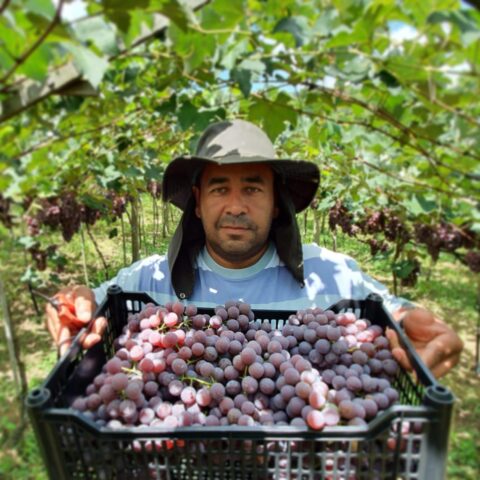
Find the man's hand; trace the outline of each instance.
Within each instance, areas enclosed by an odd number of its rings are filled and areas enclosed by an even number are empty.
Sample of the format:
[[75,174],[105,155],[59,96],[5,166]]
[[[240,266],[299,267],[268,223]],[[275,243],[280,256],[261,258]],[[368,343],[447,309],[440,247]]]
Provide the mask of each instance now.
[[[426,365],[437,378],[443,376],[458,363],[463,346],[463,343],[459,336],[447,325],[442,321],[435,317],[433,313],[425,309],[421,308],[407,309],[401,308],[393,314],[394,319],[398,320],[402,319],[403,327],[407,336]],[[412,368],[406,352],[400,345],[397,334],[393,330],[389,329],[386,334],[391,343],[392,352],[397,361],[405,368],[409,370]]]
[[[52,299],[58,303],[57,309],[49,302],[46,307],[47,323],[47,327],[62,356],[71,344],[73,339],[80,330],[89,324],[92,319],[92,315],[95,309],[95,299],[93,291],[85,286],[63,287]],[[107,320],[103,317],[98,317],[94,322],[89,331],[82,339],[82,347],[89,348],[101,340],[101,336],[107,324]]]

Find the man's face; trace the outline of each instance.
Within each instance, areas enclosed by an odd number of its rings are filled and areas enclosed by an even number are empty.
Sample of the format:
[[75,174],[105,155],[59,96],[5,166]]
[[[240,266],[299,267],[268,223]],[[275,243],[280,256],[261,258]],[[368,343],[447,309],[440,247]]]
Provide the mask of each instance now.
[[199,187],[193,187],[193,191],[196,201],[196,215],[201,219],[205,232],[207,249],[214,260],[221,265],[228,268],[244,268],[256,262],[267,249],[269,233],[272,221],[278,214],[278,210],[275,206],[274,193],[274,175],[272,170],[267,164],[245,164],[219,165],[209,164],[202,172]]

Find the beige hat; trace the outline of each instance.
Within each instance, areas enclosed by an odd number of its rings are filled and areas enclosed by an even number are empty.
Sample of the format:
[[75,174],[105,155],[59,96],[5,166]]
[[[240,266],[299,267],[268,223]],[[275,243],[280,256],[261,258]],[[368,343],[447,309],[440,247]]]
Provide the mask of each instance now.
[[269,163],[280,178],[282,184],[288,192],[297,213],[303,210],[310,204],[314,197],[318,187],[320,175],[318,166],[314,163],[301,160],[277,159],[273,145],[268,137],[262,130],[252,123],[241,120],[232,120],[215,123],[209,126],[199,139],[195,155],[184,155],[176,158],[167,166],[163,179],[163,197],[184,211],[192,192],[192,188],[200,172],[206,163],[228,164],[249,163]]

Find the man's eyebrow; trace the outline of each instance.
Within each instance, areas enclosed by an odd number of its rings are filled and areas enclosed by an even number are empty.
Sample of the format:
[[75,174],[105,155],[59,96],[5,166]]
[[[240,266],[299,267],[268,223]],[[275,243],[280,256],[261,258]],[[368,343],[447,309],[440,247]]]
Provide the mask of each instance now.
[[227,177],[212,177],[208,180],[207,185],[208,186],[225,183],[229,180],[228,179]]
[[248,183],[253,183],[264,184],[265,182],[265,178],[260,175],[254,175],[256,176],[252,176],[242,177],[241,181]]

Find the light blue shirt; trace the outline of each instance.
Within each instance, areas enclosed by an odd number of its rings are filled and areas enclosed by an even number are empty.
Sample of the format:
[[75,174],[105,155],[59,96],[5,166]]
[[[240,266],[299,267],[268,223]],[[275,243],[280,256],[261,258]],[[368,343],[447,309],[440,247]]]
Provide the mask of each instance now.
[[[351,257],[313,244],[303,245],[305,283],[303,287],[295,280],[285,265],[280,259],[272,243],[264,254],[253,266],[242,269],[227,269],[217,264],[204,247],[198,256],[195,267],[195,287],[192,296],[183,303],[194,303],[197,307],[213,307],[224,303],[228,300],[240,300],[250,303],[253,309],[284,310],[297,310],[310,307],[327,308],[342,299],[363,299],[370,293],[375,292],[383,297],[385,307],[391,312],[409,301],[391,295],[386,287],[363,272]],[[166,255],[153,255],[119,271],[118,275],[95,290],[97,303],[103,301],[109,285],[116,284],[126,291],[139,291],[147,293],[159,304],[178,300],[171,284],[168,263]]]

